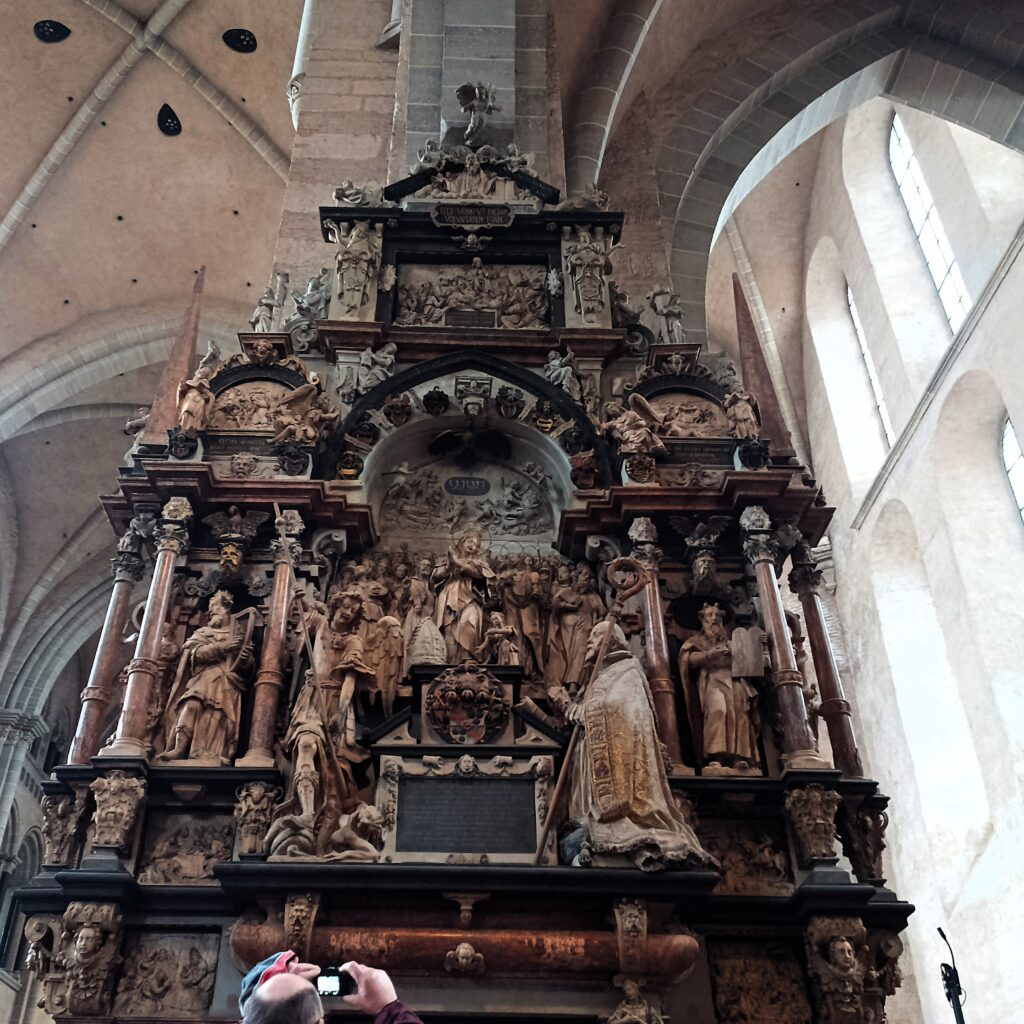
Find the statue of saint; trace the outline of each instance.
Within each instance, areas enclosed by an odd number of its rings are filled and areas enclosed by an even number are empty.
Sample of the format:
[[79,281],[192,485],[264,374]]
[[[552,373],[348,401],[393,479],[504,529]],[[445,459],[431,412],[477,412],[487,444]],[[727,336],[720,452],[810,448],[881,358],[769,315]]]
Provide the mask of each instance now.
[[356,392],[360,395],[366,394],[373,388],[391,377],[394,373],[397,353],[396,343],[388,342],[375,351],[371,347],[367,347],[360,355],[358,368],[356,372]]
[[557,349],[549,351],[547,362],[544,367],[544,375],[551,383],[565,391],[575,401],[581,401],[583,389],[574,354],[570,348],[563,357]]
[[[353,767],[368,757],[357,741],[355,708],[357,691],[376,689],[375,671],[364,660],[363,643],[359,636],[364,602],[357,590],[330,591],[326,607],[311,603],[302,591],[303,613],[313,646],[313,670],[308,672],[293,709],[283,745],[292,760],[292,774],[286,799],[275,809],[275,817],[267,836],[268,849],[273,858],[314,856],[339,824],[337,814],[353,801],[356,789]],[[337,792],[339,775],[343,791]]]
[[470,151],[466,156],[463,170],[448,177],[439,174],[434,180],[432,194],[448,195],[452,198],[464,199],[481,198],[493,195],[496,182],[496,174],[484,170],[476,153]]
[[611,272],[611,263],[608,256],[608,250],[603,242],[595,240],[589,231],[579,230],[575,241],[566,246],[565,260],[571,281],[575,310],[587,322],[591,322],[603,311],[606,301],[606,289],[605,274]]
[[484,633],[483,641],[474,654],[481,663],[503,666],[519,666],[520,660],[515,628],[506,624],[504,616],[496,611],[489,614],[489,626]]
[[724,404],[725,410],[735,436],[740,439],[758,438],[760,433],[760,419],[758,405],[755,397],[737,380],[732,386],[730,392],[726,397]]
[[605,1024],[665,1024],[666,1019],[642,996],[639,983],[633,978],[626,977],[622,983],[623,999],[612,1013],[606,1020]]
[[570,722],[578,722],[583,730],[572,765],[569,817],[583,838],[573,864],[586,864],[602,854],[624,854],[641,870],[659,870],[669,866],[696,866],[711,860],[675,803],[668,782],[648,681],[639,661],[632,655],[621,627],[604,620],[592,629],[587,648],[587,661],[592,663],[610,630],[605,659],[595,677],[573,702],[561,687],[548,690],[552,700]]
[[177,395],[178,407],[178,423],[181,430],[187,432],[194,432],[205,428],[215,397],[209,383],[212,373],[211,367],[200,365],[193,377],[180,382]]
[[508,574],[503,594],[507,618],[510,625],[515,628],[520,639],[520,662],[527,677],[544,674],[544,634],[542,626],[542,615],[543,593],[536,558],[531,554],[522,555],[518,566],[513,566]]
[[606,616],[605,603],[597,592],[593,573],[583,565],[573,575],[568,572],[568,566],[559,566],[550,602],[546,670],[548,685],[574,685],[582,681],[588,642],[592,629]]
[[[694,741],[705,762],[704,774],[759,773],[757,741],[753,704],[757,692],[747,679],[733,677],[733,651],[722,624],[722,613],[717,604],[705,604],[700,614],[701,631],[684,641],[679,658],[680,676],[689,696],[697,695],[697,702],[689,701]],[[699,709],[692,707],[699,701]]]
[[341,317],[347,319],[358,318],[360,310],[367,298],[367,289],[372,275],[377,269],[379,262],[379,253],[375,240],[371,237],[369,224],[357,221],[344,239],[336,258]]
[[249,323],[254,333],[270,333],[273,318],[277,305],[272,287],[268,286],[259,300],[251,315]]
[[210,598],[207,624],[195,630],[184,643],[165,718],[166,746],[158,761],[196,760],[217,765],[230,765],[237,746],[242,694],[246,677],[252,667],[254,650],[253,637],[255,619],[251,608],[232,616],[233,598],[227,591],[218,591]]
[[402,628],[404,648],[403,676],[415,663],[444,664],[447,658],[445,642],[434,621],[435,597],[429,582],[433,567],[430,557],[421,557],[418,561],[416,573],[410,578],[407,605]]
[[477,530],[471,529],[458,537],[449,549],[446,563],[435,567],[430,580],[438,594],[435,610],[435,622],[444,637],[450,665],[474,659],[476,650],[483,640],[484,604],[492,598],[495,574],[482,551],[482,534]]

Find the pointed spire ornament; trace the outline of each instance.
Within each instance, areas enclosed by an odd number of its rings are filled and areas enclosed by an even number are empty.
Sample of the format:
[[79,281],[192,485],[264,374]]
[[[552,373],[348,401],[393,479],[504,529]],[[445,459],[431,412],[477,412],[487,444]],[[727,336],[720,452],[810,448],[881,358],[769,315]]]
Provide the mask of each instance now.
[[206,266],[201,266],[196,276],[190,303],[183,320],[178,335],[165,364],[153,401],[147,424],[137,441],[142,444],[166,446],[168,437],[168,431],[177,426],[177,391],[179,383],[191,375],[195,355]]

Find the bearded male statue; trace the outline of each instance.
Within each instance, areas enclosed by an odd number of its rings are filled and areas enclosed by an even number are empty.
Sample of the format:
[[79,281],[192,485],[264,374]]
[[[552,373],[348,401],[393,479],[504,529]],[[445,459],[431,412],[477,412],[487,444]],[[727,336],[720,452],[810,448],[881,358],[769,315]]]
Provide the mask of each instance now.
[[572,860],[575,865],[613,866],[607,855],[626,855],[640,870],[653,871],[671,867],[694,867],[713,862],[675,804],[668,782],[648,681],[639,661],[631,653],[621,627],[603,620],[591,630],[587,650],[587,664],[591,666],[606,635],[611,630],[604,662],[585,690],[572,702],[562,687],[548,690],[552,700],[569,721],[581,724],[582,733],[572,766],[570,798],[570,821],[576,826],[579,849]]
[[687,694],[695,745],[703,756],[703,775],[761,774],[758,764],[757,732],[754,701],[758,693],[747,679],[734,675],[735,658],[732,645],[725,632],[720,607],[716,604],[705,604],[700,613],[701,631],[684,641],[679,658],[680,676]]

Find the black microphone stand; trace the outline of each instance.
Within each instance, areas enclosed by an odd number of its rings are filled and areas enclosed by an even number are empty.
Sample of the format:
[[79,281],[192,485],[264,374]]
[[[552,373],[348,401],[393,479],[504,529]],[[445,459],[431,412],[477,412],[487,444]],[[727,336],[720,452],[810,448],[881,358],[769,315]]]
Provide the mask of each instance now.
[[950,952],[952,964],[942,963],[940,967],[945,996],[953,1010],[956,1024],[965,1024],[965,1019],[962,1008],[961,997],[965,994],[960,985],[959,975],[955,963],[955,957],[951,946],[941,926],[937,930]]

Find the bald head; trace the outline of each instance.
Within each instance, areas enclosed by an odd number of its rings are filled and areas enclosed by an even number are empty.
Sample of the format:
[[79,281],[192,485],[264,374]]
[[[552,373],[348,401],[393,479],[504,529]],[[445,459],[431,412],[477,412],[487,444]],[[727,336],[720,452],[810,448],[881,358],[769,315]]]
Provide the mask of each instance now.
[[323,1018],[323,1009],[320,997],[315,987],[307,978],[291,973],[282,973],[274,976],[258,987],[245,1005],[243,1024],[315,1024]]

